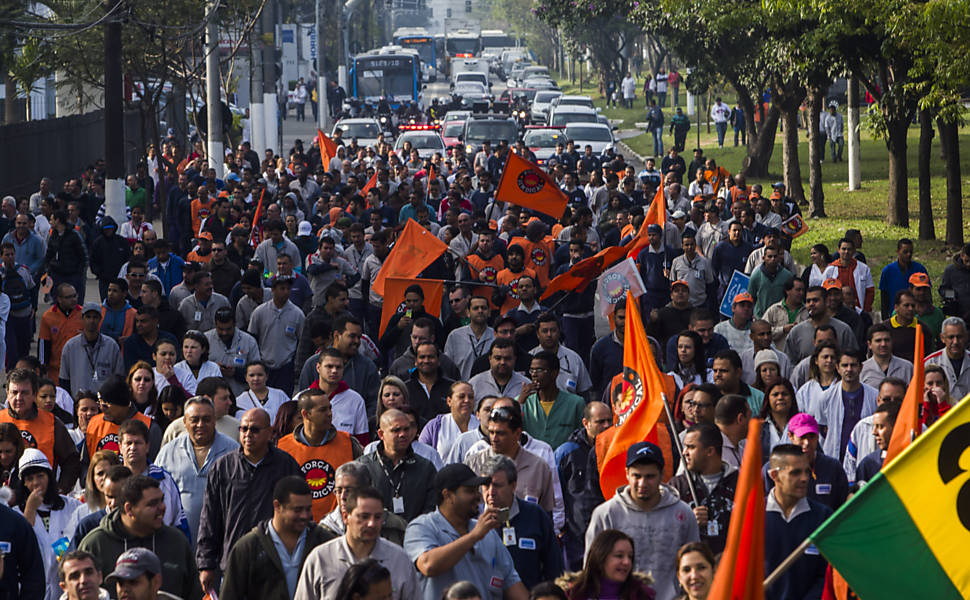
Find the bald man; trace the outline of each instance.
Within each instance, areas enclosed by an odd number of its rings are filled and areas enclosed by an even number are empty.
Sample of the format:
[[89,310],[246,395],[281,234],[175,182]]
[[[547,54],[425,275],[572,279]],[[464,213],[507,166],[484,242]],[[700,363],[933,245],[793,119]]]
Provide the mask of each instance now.
[[434,510],[437,492],[433,484],[436,469],[429,460],[416,454],[411,445],[415,432],[414,421],[404,412],[390,408],[381,415],[378,436],[381,441],[376,451],[365,455],[358,461],[370,471],[373,487],[377,489],[383,497],[384,505],[409,522],[419,515]]
[[272,494],[274,486],[281,478],[291,475],[304,476],[294,458],[271,444],[272,430],[268,413],[260,407],[245,411],[240,422],[239,433],[240,448],[218,459],[212,467],[207,480],[200,522],[196,555],[203,591],[218,590],[221,575],[229,550],[237,540],[259,523],[273,517]]

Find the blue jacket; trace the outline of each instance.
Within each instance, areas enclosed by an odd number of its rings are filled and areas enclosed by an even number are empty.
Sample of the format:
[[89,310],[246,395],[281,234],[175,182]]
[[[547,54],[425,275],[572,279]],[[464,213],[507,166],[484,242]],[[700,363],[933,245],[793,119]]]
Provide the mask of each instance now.
[[10,543],[11,549],[5,554],[3,575],[0,579],[0,598],[44,598],[46,591],[45,569],[34,531],[22,515],[0,503],[0,541]]
[[510,520],[511,527],[515,529],[516,544],[506,546],[512,558],[516,571],[527,588],[531,588],[541,582],[554,580],[563,573],[563,564],[562,551],[555,533],[551,516],[536,504],[516,498],[514,502],[518,505],[518,514]]
[[183,279],[183,274],[182,269],[185,263],[183,259],[173,253],[170,253],[167,267],[162,267],[159,263],[158,258],[154,257],[148,260],[147,264],[149,273],[158,277],[161,281],[164,293],[167,298],[172,288],[181,283]]
[[563,491],[566,519],[563,542],[569,570],[581,570],[584,553],[584,538],[592,512],[591,508],[596,506],[599,499],[588,490],[588,461],[593,449],[584,428],[581,427],[573,431],[568,440],[555,450],[555,458]]
[[43,269],[45,254],[44,242],[37,234],[31,231],[27,239],[22,243],[16,241],[14,230],[12,230],[3,236],[2,242],[14,244],[15,250],[15,262],[26,265],[35,279]]
[[588,364],[593,389],[596,394],[593,398],[599,398],[606,387],[610,384],[612,377],[621,372],[623,368],[623,346],[615,341],[612,331],[595,342],[592,346]]
[[[824,505],[808,499],[810,510],[799,515],[786,523],[780,513],[767,510],[765,518],[765,573],[770,573],[796,548],[832,514],[832,510]],[[821,598],[827,563],[813,546],[803,556],[770,587],[765,590],[765,600],[813,600]]]

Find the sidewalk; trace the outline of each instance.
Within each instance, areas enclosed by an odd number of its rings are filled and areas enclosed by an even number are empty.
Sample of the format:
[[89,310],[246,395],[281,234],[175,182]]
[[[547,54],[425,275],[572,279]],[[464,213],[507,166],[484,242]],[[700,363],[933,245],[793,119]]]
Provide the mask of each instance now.
[[305,151],[308,150],[316,136],[317,132],[317,127],[312,117],[312,114],[308,106],[306,113],[306,120],[302,121],[297,121],[295,117],[295,111],[291,111],[286,120],[282,121],[282,137],[283,145],[278,152],[280,156],[288,159],[290,150],[293,146],[296,139],[300,139],[303,143]]

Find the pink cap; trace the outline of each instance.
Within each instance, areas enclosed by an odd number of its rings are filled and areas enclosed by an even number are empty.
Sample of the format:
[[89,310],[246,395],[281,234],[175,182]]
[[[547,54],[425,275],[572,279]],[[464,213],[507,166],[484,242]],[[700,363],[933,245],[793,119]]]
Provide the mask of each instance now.
[[808,434],[819,434],[819,427],[817,421],[812,415],[805,413],[799,413],[791,417],[788,425],[789,431],[796,437],[802,437]]

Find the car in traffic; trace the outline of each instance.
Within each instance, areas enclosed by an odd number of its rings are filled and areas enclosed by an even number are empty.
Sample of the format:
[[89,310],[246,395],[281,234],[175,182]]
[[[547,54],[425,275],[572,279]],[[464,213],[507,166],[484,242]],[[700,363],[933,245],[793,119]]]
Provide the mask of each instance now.
[[441,130],[441,136],[446,147],[450,147],[459,145],[465,128],[465,120],[452,120],[444,123]]
[[453,91],[453,96],[460,97],[462,106],[472,107],[474,105],[483,103],[487,104],[491,101],[492,97],[485,86],[481,83],[468,81],[457,84]]
[[541,77],[535,77],[526,79],[521,82],[521,86],[526,87],[530,87],[542,90],[560,90],[560,88],[556,82],[550,79]]
[[538,90],[535,95],[531,108],[531,118],[534,123],[546,123],[548,119],[548,113],[552,101],[562,95],[562,92],[553,90]]
[[490,142],[493,149],[498,147],[503,140],[511,145],[518,140],[518,126],[515,120],[505,115],[490,114],[488,115],[474,115],[465,124],[465,129],[462,136],[462,140],[466,147],[466,155],[473,155],[479,151],[486,140]]
[[466,120],[472,115],[471,111],[465,110],[449,110],[444,116],[442,120],[442,124],[447,124],[453,121],[460,121],[464,122]]
[[454,78],[451,84],[451,89],[456,89],[460,84],[468,82],[474,82],[481,83],[485,88],[490,88],[491,84],[486,73],[475,71],[468,71],[455,74]]
[[406,125],[400,127],[400,132],[394,144],[394,151],[404,160],[408,160],[401,153],[406,142],[410,142],[411,146],[418,151],[419,156],[423,159],[432,157],[437,152],[443,155],[446,149],[438,128],[432,125]]
[[376,146],[378,141],[378,136],[382,131],[382,127],[376,118],[346,118],[336,122],[330,135],[335,136],[338,129],[342,131],[343,139],[348,142],[355,137],[361,147],[371,146]]
[[565,126],[574,123],[598,123],[599,114],[596,110],[581,106],[565,106],[550,111],[549,124],[553,126]]
[[560,106],[583,106],[596,110],[592,99],[590,96],[580,95],[561,95],[550,102],[550,109],[554,109]]
[[598,123],[573,123],[565,126],[564,133],[567,139],[572,140],[575,144],[576,149],[582,153],[586,146],[590,145],[594,154],[599,155],[615,145],[615,140],[611,126]]
[[540,166],[544,165],[555,152],[557,143],[565,143],[567,139],[562,128],[557,127],[537,126],[531,126],[526,128],[523,138],[523,142],[536,157],[537,162]]

